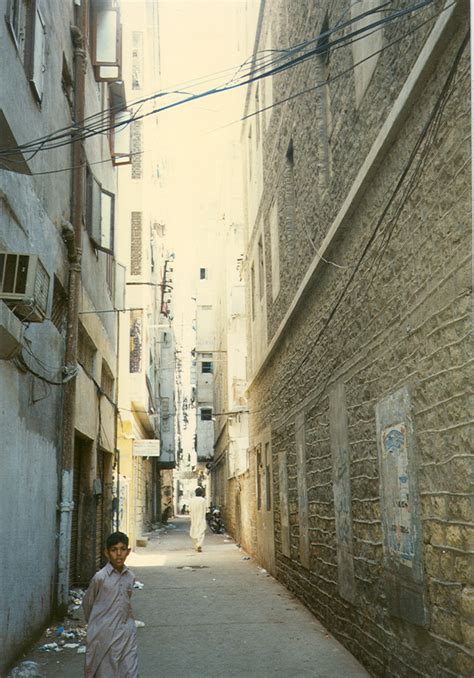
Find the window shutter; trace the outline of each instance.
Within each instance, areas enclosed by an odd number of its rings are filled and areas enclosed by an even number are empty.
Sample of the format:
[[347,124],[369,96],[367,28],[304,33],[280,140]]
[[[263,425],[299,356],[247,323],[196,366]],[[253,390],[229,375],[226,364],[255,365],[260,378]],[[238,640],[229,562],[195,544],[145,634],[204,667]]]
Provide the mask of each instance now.
[[132,163],[131,150],[131,131],[132,111],[128,110],[116,112],[113,119],[114,121],[114,128],[112,131],[112,156],[114,165],[123,165]]
[[45,22],[37,3],[34,8],[34,14],[32,17],[32,22],[31,41],[28,45],[28,73],[31,86],[38,100],[41,101],[43,96],[44,82],[44,73],[46,69],[45,58],[46,37]]
[[92,176],[91,198],[92,202],[91,208],[91,212],[90,235],[92,239],[97,246],[101,246],[101,190],[100,185],[96,179]]
[[114,214],[114,195],[105,191],[101,191],[101,230],[100,245],[103,250],[110,252],[113,250],[113,240],[114,232],[113,234]]

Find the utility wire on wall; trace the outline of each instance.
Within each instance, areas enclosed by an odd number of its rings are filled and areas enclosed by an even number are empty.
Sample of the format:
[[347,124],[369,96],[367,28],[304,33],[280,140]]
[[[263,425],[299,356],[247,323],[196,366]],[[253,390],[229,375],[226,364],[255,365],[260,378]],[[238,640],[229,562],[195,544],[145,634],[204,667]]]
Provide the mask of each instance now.
[[[427,156],[433,146],[442,118],[445,107],[452,93],[452,88],[460,61],[469,41],[469,32],[464,39],[456,54],[442,89],[432,109],[429,117],[415,143],[408,159],[385,206],[376,221],[369,238],[362,249],[352,270],[339,295],[329,312],[323,325],[295,368],[281,387],[261,407],[250,410],[251,414],[255,414],[265,411],[276,401],[280,398],[284,390],[288,388],[288,383],[293,381],[307,361],[313,357],[313,351],[320,342],[334,318],[339,307],[349,291],[357,291],[358,295],[366,295],[372,283],[380,265],[380,258],[367,286],[361,291],[362,283],[367,282],[367,273],[371,272],[372,268],[378,257],[382,257],[396,228],[401,214],[416,186],[426,162]],[[394,214],[386,226],[386,231],[382,233],[382,241],[371,262],[365,276],[358,279],[356,288],[351,288],[357,274],[376,239],[385,220],[400,192],[401,197]],[[314,380],[318,385],[317,389],[322,395],[333,374],[332,370],[322,385],[318,381],[323,369],[322,367]],[[335,357],[339,357],[344,347],[342,347]],[[318,360],[319,364],[323,360],[324,355]],[[404,183],[409,176],[408,185]],[[413,172],[409,175],[414,164]],[[414,165],[417,158],[418,162]]]

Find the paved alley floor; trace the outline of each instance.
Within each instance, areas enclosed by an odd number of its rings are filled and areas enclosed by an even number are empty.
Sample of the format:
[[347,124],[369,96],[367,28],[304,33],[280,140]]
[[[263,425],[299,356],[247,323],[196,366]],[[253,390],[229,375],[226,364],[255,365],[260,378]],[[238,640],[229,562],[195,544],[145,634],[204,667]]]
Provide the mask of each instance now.
[[[136,549],[127,562],[145,588],[133,591],[133,607],[136,619],[144,622],[145,626],[138,629],[140,678],[231,678],[244,677],[267,678],[274,677],[355,678],[369,675],[353,657],[335,640],[303,605],[252,560],[244,560],[245,554],[235,544],[223,535],[206,534],[203,553],[193,552],[188,534],[189,524],[187,518],[177,518],[165,532],[153,533],[147,547]],[[59,654],[41,653],[36,650],[27,657],[39,663],[46,678],[79,678],[82,674],[84,657],[66,649]]]

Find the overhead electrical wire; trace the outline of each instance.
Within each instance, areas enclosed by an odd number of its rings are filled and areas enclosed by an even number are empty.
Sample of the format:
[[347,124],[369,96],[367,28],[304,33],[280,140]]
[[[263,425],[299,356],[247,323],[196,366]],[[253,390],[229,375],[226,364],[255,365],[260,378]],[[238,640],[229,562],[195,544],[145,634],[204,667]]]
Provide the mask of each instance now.
[[447,5],[436,13],[421,22],[401,36],[386,44],[381,48],[373,52],[346,69],[330,77],[326,80],[311,87],[301,90],[267,106],[250,113],[231,123],[229,125],[239,123],[251,118],[290,101],[298,97],[321,88],[327,85],[350,73],[357,67],[407,38],[425,25],[429,23],[456,4],[456,0],[454,0],[451,4]]
[[[131,120],[111,123],[109,110],[95,123],[82,127],[81,124],[59,130],[48,135],[16,147],[0,151],[0,157],[7,157],[17,152],[30,153],[30,161],[38,152],[63,147],[87,139],[98,134],[102,134],[155,114],[196,101],[202,98],[234,89],[247,85],[257,80],[271,76],[293,67],[320,53],[337,46],[351,45],[354,37],[369,33],[376,28],[433,4],[434,0],[423,0],[423,2],[395,12],[364,27],[342,36],[332,41],[328,40],[313,49],[261,73],[252,74],[236,83],[219,87],[215,87],[196,94],[192,94],[182,99],[141,114],[134,114]],[[341,30],[344,26],[358,21],[363,17],[381,11],[378,7],[370,11],[357,16],[347,22],[322,34],[306,44],[311,44]],[[147,99],[141,100],[141,106],[148,101],[167,95],[168,93],[158,92]],[[301,46],[297,46],[294,50],[301,51]],[[108,122],[104,124],[105,116]]]
[[[330,77],[326,80],[311,87],[297,92],[266,107],[261,108],[253,112],[246,115],[239,119],[211,131],[217,131],[246,120],[285,103],[305,94],[315,91],[348,74],[360,65],[402,41],[433,20],[442,13],[451,7],[456,3],[453,2],[415,26],[401,36],[387,44],[383,47],[355,63],[350,67]],[[52,174],[68,171],[79,168],[84,165],[79,165],[53,170],[49,170],[31,173],[34,176]],[[90,163],[92,165],[112,162],[111,157],[106,159]],[[147,151],[140,151],[129,154],[132,156],[142,154]]]
[[[179,90],[178,87],[208,82],[217,79],[215,75],[231,71],[235,71],[235,68],[230,68],[216,73],[209,77],[203,76],[194,80],[184,82],[170,89],[162,91],[137,99],[129,104],[129,106],[135,106],[169,94],[178,94],[189,95],[189,92]],[[16,150],[11,148],[0,151],[0,155],[7,153],[14,153],[18,150],[26,150],[31,144],[43,141],[51,140],[53,134],[58,134],[65,131],[65,136],[69,137],[71,133],[75,131],[77,123],[71,125],[60,129],[56,131],[27,144],[16,147]],[[120,104],[105,111],[100,111],[85,118],[83,122],[86,129],[86,123],[90,123],[97,119],[102,122],[104,120],[110,118],[110,112],[118,112],[124,110]],[[378,11],[389,3],[384,4],[355,17],[349,23],[351,23]],[[314,40],[309,40],[295,47],[276,51],[283,52],[288,55],[308,44],[312,43]],[[327,31],[316,38],[318,40],[334,31],[339,30],[347,25],[341,25],[340,22],[332,29]],[[262,58],[261,56],[252,55],[238,68],[240,69],[250,61],[254,64]],[[268,52],[264,50],[256,53]],[[235,80],[235,76],[229,82]],[[119,123],[119,126],[127,123]],[[244,76],[248,77],[249,73]]]
[[[384,238],[380,246],[385,250],[396,226],[400,215],[415,187],[414,183],[419,177],[426,160],[426,155],[432,147],[446,105],[451,95],[451,89],[458,66],[469,39],[468,32],[456,54],[442,89],[432,109],[429,117],[419,134],[388,201],[377,219],[370,236],[358,257],[353,269],[344,285],[342,290],[328,314],[322,327],[286,381],[271,397],[265,404],[258,408],[249,410],[253,415],[266,410],[280,397],[284,390],[288,388],[288,381],[293,381],[302,368],[313,355],[313,351],[320,341],[331,323],[340,305],[347,294],[363,261],[371,248],[382,226],[389,211],[402,188],[407,177],[419,153],[421,153],[407,186],[396,209],[394,217],[389,221],[387,227],[388,239]],[[322,369],[314,379],[318,384],[318,390],[322,395],[333,373],[331,371],[322,386],[318,381]],[[358,280],[357,290],[366,279],[364,276]],[[380,253],[380,249],[375,254],[374,261]],[[341,348],[338,355],[344,350]]]
[[[349,68],[330,77],[325,81],[314,86],[298,92],[274,103],[270,106],[259,109],[239,119],[220,127],[212,131],[217,131],[232,125],[237,124],[298,97],[321,88],[334,81],[348,74],[358,66],[391,47],[407,38],[426,24],[432,21],[441,13],[447,10],[455,3],[453,2],[434,15],[423,21],[395,40],[387,44],[382,48],[355,63]],[[83,167],[85,163],[79,165],[37,172],[32,172],[30,176],[36,176],[54,174],[74,170]],[[106,158],[106,159],[87,163],[89,166],[112,162],[112,158]],[[146,151],[139,151],[130,153],[130,157],[146,153]],[[327,261],[330,264],[340,268],[345,268],[345,266],[338,265],[333,262]],[[310,241],[313,248],[314,244]],[[325,261],[324,257],[320,258]]]

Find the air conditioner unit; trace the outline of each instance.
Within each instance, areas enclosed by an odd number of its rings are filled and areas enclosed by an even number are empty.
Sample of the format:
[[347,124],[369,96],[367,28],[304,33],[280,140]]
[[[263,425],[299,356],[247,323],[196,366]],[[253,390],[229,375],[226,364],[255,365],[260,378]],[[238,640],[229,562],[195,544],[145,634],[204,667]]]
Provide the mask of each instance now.
[[46,316],[50,277],[38,256],[6,252],[0,252],[0,299],[6,303],[17,317],[28,322],[42,322]]

